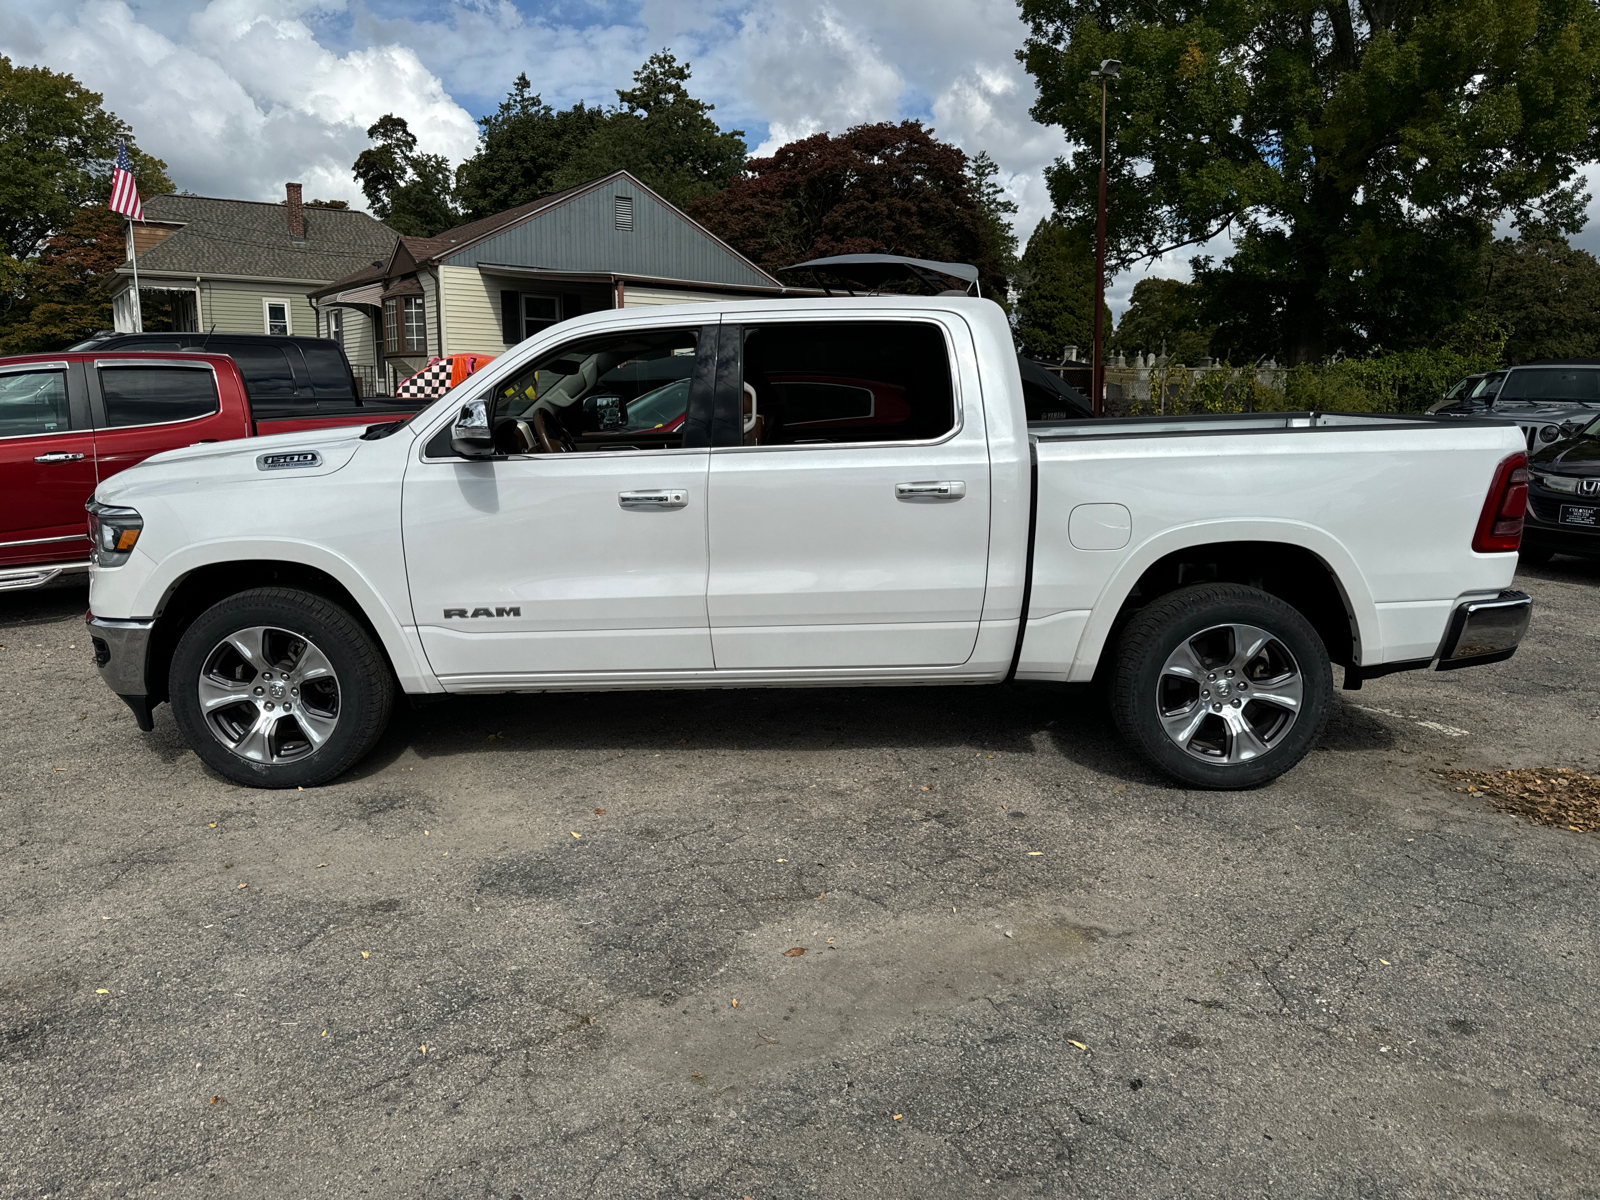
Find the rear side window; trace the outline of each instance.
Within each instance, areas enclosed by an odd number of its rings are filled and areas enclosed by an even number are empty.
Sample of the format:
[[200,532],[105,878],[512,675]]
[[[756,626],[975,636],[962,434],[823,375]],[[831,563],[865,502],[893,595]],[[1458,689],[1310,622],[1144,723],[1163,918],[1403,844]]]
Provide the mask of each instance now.
[[99,374],[108,427],[122,427],[177,422],[213,414],[219,409],[215,378],[210,369],[130,365],[101,367]]
[[293,399],[297,395],[294,374],[283,347],[255,344],[219,341],[208,348],[232,356],[245,381],[247,390],[252,400],[266,399],[275,400]]
[[928,440],[943,436],[955,428],[955,408],[949,354],[942,331],[932,323],[905,321],[809,322],[747,327],[743,353],[746,445],[774,445]]
[[70,426],[65,372],[58,370],[41,370],[0,373],[0,438],[54,433],[67,430]]
[[352,385],[349,370],[344,356],[334,347],[323,345],[305,344],[300,347],[316,396],[323,398],[344,398],[352,395]]

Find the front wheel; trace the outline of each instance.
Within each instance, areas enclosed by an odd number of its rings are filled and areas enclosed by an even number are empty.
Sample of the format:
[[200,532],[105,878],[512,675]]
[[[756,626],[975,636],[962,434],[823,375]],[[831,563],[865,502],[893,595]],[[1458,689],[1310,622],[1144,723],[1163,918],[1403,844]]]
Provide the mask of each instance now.
[[1122,735],[1164,772],[1191,786],[1214,789],[1248,788],[1265,783],[1289,770],[1315,745],[1327,720],[1332,692],[1332,669],[1322,640],[1302,614],[1278,598],[1254,588],[1226,583],[1186,587],[1160,598],[1134,617],[1122,634],[1112,684],[1112,713]]
[[326,782],[342,774],[373,748],[386,727],[394,699],[394,680],[384,656],[366,629],[341,607],[313,593],[287,588],[260,588],[236,594],[208,609],[186,630],[173,656],[168,689],[177,722],[190,746],[207,765],[234,783],[261,788],[304,787]]

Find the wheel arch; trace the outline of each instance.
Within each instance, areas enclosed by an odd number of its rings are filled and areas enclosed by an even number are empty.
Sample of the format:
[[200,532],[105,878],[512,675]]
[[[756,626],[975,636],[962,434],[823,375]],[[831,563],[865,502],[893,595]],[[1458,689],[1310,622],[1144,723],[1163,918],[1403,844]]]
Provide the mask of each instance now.
[[441,691],[428,668],[420,647],[370,583],[339,559],[331,563],[307,561],[310,556],[254,556],[204,560],[169,571],[156,599],[144,610],[157,614],[146,666],[146,678],[153,700],[165,699],[167,672],[181,635],[211,605],[242,591],[265,586],[291,586],[325,597],[346,609],[375,638],[405,693]]
[[1380,660],[1381,645],[1376,606],[1355,561],[1340,543],[1318,529],[1286,523],[1251,523],[1247,526],[1201,527],[1178,530],[1144,544],[1121,565],[1104,588],[1080,639],[1071,679],[1093,679],[1106,647],[1131,615],[1157,597],[1192,583],[1227,582],[1256,586],[1292,605],[1305,616],[1323,639],[1333,663],[1348,666]]

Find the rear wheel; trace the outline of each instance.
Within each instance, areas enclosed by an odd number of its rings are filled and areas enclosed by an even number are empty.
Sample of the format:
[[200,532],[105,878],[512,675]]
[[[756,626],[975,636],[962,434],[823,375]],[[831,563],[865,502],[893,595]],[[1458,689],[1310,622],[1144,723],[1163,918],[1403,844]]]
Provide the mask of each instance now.
[[168,689],[177,722],[197,755],[226,779],[246,786],[280,788],[308,786],[329,781],[350,768],[376,744],[387,724],[396,688],[386,661],[368,632],[344,609],[320,596],[291,588],[262,588],[232,596],[203,613],[184,634],[173,657]]
[[1216,789],[1246,788],[1266,783],[1293,767],[1316,743],[1326,722],[1332,693],[1331,667],[1324,644],[1304,616],[1283,601],[1257,588],[1215,583],[1184,588],[1163,597],[1135,616],[1121,636],[1112,687],[1112,713],[1122,734],[1161,770],[1192,786]]

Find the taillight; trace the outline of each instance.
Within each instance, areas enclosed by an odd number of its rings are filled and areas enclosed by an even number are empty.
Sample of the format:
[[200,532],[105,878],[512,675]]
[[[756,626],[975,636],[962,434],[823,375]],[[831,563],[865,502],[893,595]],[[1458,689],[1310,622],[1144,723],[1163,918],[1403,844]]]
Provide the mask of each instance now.
[[1498,466],[1472,542],[1472,549],[1479,553],[1515,552],[1519,549],[1527,506],[1529,473],[1526,454],[1518,453],[1503,460]]

